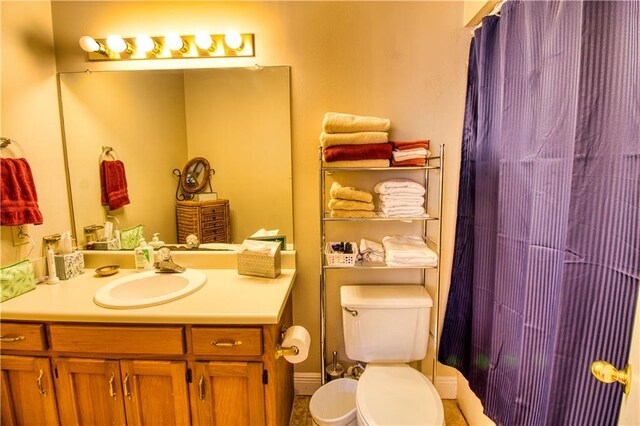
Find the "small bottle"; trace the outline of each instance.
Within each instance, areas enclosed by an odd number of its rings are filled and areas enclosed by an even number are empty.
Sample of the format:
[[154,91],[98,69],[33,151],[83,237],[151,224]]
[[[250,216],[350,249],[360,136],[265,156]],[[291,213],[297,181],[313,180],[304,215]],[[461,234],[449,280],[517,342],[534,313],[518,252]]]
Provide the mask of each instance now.
[[151,242],[148,244],[151,246],[156,250],[160,248],[165,245],[164,241],[159,240],[159,233],[154,233]]
[[147,244],[145,239],[141,237],[140,241],[140,245],[134,249],[135,263],[135,267],[137,271],[149,270],[153,269],[154,263],[154,251],[153,247]]

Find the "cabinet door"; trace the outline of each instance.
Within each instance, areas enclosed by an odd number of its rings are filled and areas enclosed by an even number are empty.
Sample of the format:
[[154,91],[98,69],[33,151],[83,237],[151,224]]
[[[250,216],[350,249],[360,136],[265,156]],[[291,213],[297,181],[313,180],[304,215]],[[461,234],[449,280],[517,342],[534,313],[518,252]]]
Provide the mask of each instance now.
[[122,360],[120,364],[127,421],[128,425],[188,425],[190,421],[189,402],[186,378],[186,362],[180,361],[156,361],[134,360]]
[[57,384],[58,400],[61,422],[66,425],[126,425],[122,388],[118,361],[97,359],[75,359],[59,359],[56,363],[58,374]]
[[43,358],[24,356],[0,356],[1,372],[1,421],[2,426],[13,425],[55,425],[59,424],[56,402],[56,396],[53,383],[49,358]]
[[191,407],[194,423],[198,425],[234,426],[239,425],[265,425],[264,387],[262,380],[263,367],[261,362],[195,362],[193,378],[191,385]]

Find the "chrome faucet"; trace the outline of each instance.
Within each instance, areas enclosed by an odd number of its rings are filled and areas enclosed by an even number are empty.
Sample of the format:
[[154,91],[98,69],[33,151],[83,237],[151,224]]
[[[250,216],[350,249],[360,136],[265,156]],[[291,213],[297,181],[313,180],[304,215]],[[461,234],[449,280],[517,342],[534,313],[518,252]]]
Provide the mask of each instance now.
[[167,247],[161,247],[158,251],[158,258],[159,260],[154,263],[154,266],[156,273],[178,273],[185,272],[186,268],[175,263],[172,259],[171,254],[171,250]]

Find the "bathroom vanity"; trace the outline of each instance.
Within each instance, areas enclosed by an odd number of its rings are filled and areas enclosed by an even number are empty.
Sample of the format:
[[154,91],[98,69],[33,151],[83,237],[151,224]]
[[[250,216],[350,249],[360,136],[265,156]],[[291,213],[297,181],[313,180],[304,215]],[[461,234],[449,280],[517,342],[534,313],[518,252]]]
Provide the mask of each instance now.
[[283,330],[292,325],[291,289],[295,278],[295,269],[283,269],[281,275],[274,279],[240,276],[235,269],[203,269],[207,276],[207,283],[195,293],[169,303],[138,309],[104,309],[93,302],[94,292],[109,281],[135,272],[125,269],[113,277],[99,278],[88,268],[83,275],[53,286],[39,285],[36,290],[2,303],[2,424],[155,424],[288,425],[293,397],[293,366],[283,358],[276,358],[276,346],[280,343]]

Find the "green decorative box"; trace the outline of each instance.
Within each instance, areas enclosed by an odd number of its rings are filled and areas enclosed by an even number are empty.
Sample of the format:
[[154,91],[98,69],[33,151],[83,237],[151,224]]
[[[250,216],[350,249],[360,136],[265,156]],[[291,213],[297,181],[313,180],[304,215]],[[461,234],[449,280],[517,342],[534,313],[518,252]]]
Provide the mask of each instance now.
[[84,259],[83,254],[80,250],[69,254],[59,255],[55,255],[56,272],[59,279],[64,280],[70,279],[83,273],[84,265]]
[[1,297],[2,302],[20,295],[32,290],[35,289],[35,277],[32,264],[29,260],[25,260],[18,263],[6,267],[0,268],[0,275]]

